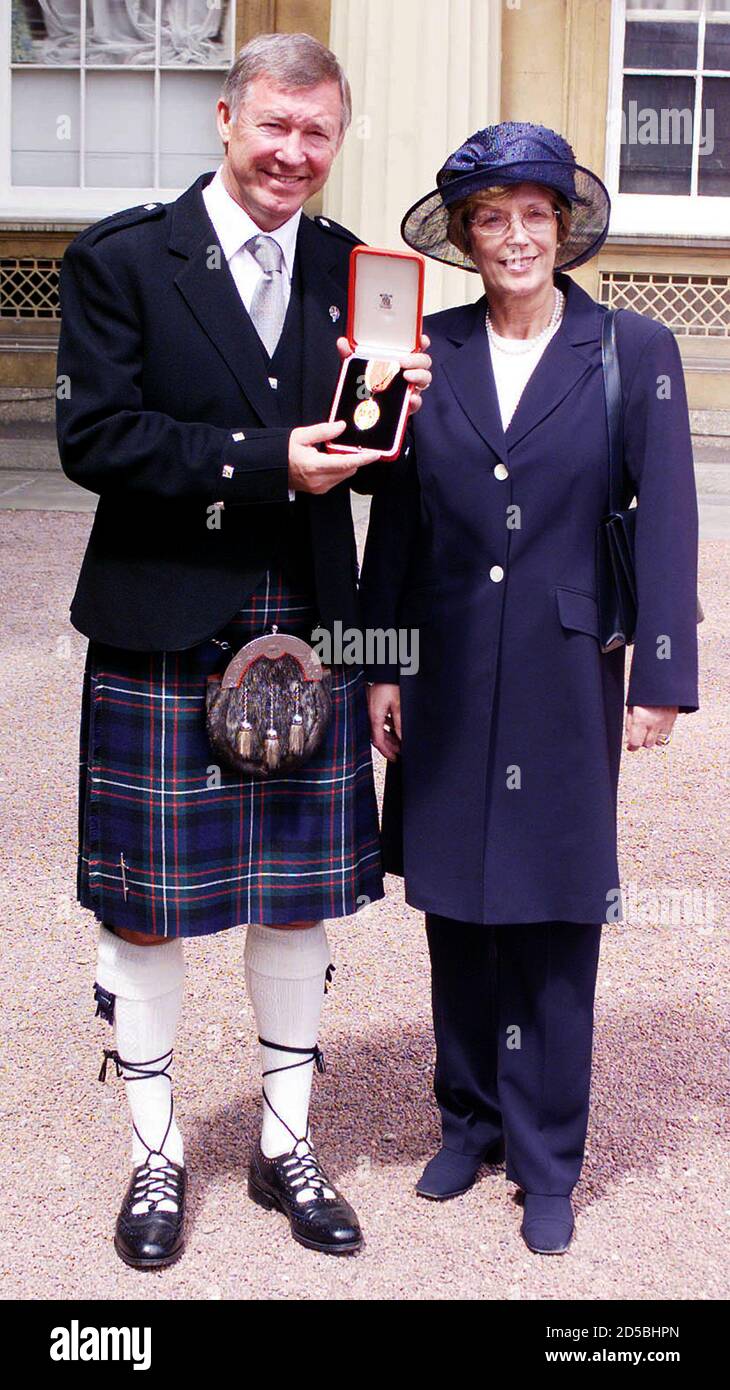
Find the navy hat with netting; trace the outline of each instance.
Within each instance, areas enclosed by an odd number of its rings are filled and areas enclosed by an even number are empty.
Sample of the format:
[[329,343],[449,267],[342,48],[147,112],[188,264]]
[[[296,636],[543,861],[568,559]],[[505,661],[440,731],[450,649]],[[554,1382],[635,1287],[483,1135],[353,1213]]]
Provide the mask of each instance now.
[[406,211],[400,231],[407,244],[428,257],[468,270],[478,270],[471,257],[448,239],[449,209],[458,201],[488,187],[527,182],[542,185],[562,195],[571,206],[570,235],[557,246],[555,270],[568,270],[581,264],[597,253],[607,236],[610,213],[610,197],[602,181],[588,169],[578,164],[570,144],[558,133],[546,127],[522,122],[505,122],[475,132],[446,161],[436,176],[437,187]]

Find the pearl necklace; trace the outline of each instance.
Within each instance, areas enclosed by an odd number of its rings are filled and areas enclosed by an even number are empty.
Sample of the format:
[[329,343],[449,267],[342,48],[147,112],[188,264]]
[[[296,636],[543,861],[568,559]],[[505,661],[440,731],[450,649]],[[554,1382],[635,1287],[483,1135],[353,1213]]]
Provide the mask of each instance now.
[[519,339],[505,339],[495,334],[492,325],[488,306],[485,315],[485,324],[490,346],[507,355],[514,356],[526,354],[532,351],[548,337],[560,323],[564,309],[565,297],[558,287],[554,287],[554,305],[550,320],[540,333],[525,340]]

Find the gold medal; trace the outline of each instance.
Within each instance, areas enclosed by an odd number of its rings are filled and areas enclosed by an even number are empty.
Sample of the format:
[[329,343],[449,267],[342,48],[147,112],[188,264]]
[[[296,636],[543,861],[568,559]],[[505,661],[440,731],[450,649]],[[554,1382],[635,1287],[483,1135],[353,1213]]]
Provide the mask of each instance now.
[[380,416],[380,408],[374,399],[370,398],[361,402],[354,411],[353,419],[357,428],[361,430],[366,430],[372,428],[377,422]]
[[400,367],[398,361],[371,359],[367,364],[364,376],[365,385],[372,394],[386,390],[399,371]]

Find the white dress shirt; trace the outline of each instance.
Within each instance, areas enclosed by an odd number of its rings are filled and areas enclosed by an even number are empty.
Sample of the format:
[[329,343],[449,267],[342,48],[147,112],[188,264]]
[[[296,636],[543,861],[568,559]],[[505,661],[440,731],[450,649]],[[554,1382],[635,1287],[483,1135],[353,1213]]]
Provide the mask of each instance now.
[[[289,303],[301,209],[273,232],[264,232],[253,220],[242,206],[235,201],[227,191],[223,182],[221,165],[208,185],[201,191],[207,211],[245,308],[249,313],[257,284],[264,274],[259,264],[247,249],[245,243],[257,235],[268,235],[278,242],[283,254],[282,284],[285,306]],[[276,389],[277,380],[270,376],[271,389]],[[295,492],[289,488],[289,501],[295,501]]]
[[250,309],[256,287],[264,272],[244,244],[256,235],[268,235],[278,243],[283,253],[282,286],[285,304],[289,302],[297,237],[301,215],[301,208],[287,221],[272,232],[265,232],[253,220],[243,207],[232,198],[225,188],[220,165],[214,177],[202,192],[206,208],[229,266],[240,297],[247,311]]

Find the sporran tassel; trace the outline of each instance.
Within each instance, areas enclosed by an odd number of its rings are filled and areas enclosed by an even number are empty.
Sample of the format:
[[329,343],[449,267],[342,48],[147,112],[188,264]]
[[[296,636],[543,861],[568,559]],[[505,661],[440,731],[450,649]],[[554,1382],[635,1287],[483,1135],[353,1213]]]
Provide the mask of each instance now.
[[253,727],[248,720],[244,720],[242,725],[237,734],[236,741],[237,752],[244,758],[250,759],[253,751]]
[[274,771],[279,766],[280,758],[280,743],[277,731],[273,726],[267,729],[264,744],[264,754],[266,767],[270,771]]
[[280,762],[280,742],[277,730],[274,724],[274,690],[270,686],[270,709],[269,726],[266,731],[264,743],[264,760],[268,771],[275,771]]
[[301,714],[294,714],[289,733],[289,751],[294,755],[298,756],[302,754],[304,747],[304,729],[303,720]]
[[253,751],[253,727],[248,718],[248,690],[244,690],[244,716],[241,728],[238,731],[236,739],[236,745],[239,755],[247,759],[251,758]]
[[304,728],[300,702],[300,687],[298,682],[292,682],[291,688],[295,697],[295,710],[289,732],[289,752],[295,756],[300,756],[304,748]]

